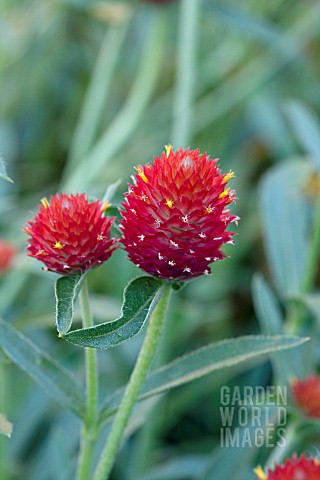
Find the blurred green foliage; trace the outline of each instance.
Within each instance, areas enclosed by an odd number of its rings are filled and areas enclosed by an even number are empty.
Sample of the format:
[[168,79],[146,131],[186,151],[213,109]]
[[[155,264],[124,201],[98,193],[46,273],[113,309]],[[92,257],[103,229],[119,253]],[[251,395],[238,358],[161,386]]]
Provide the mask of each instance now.
[[[0,153],[13,184],[0,180],[0,235],[16,244],[20,252],[13,269],[0,277],[0,315],[31,338],[82,380],[82,350],[57,339],[54,322],[53,274],[41,272],[40,264],[25,256],[25,235],[20,230],[42,197],[62,191],[83,191],[102,198],[109,184],[122,180],[112,200],[118,205],[135,165],[148,162],[162,151],[165,144],[173,142],[174,148],[192,146],[219,158],[222,171],[235,170],[236,178],[231,182],[239,199],[233,212],[241,217],[234,246],[225,250],[232,257],[214,265],[212,277],[199,278],[172,296],[165,334],[154,363],[155,367],[206,343],[243,334],[262,332],[276,334],[287,332],[313,336],[310,346],[274,355],[275,376],[267,363],[244,372],[233,367],[137,405],[129,430],[131,436],[120,452],[113,478],[120,480],[228,480],[253,479],[252,467],[267,460],[270,452],[267,448],[224,449],[219,446],[219,389],[222,384],[267,385],[274,379],[288,382],[290,376],[315,371],[319,364],[319,294],[317,290],[319,242],[313,227],[319,190],[320,151],[319,28],[320,3],[315,0],[230,1],[209,0],[198,2],[195,18],[188,16],[188,0],[172,1],[163,6],[137,0],[110,2],[87,0],[4,0],[1,5],[0,35]],[[12,364],[1,358],[4,368],[1,391],[6,416],[14,425],[13,437],[1,439],[0,478],[43,480],[73,479],[78,443],[78,420],[58,405]],[[95,321],[104,322],[116,318],[120,312],[122,292],[128,281],[139,272],[119,249],[107,263],[89,275]],[[99,353],[102,386],[101,399],[127,381],[141,342],[141,335],[114,349]],[[320,437],[309,433],[298,441],[297,451],[320,446]],[[253,290],[257,319],[253,308],[251,281],[257,271],[265,276],[255,277]],[[188,123],[182,130],[178,127],[186,115]],[[186,47],[192,33],[193,44]],[[149,425],[140,427],[147,417]]]

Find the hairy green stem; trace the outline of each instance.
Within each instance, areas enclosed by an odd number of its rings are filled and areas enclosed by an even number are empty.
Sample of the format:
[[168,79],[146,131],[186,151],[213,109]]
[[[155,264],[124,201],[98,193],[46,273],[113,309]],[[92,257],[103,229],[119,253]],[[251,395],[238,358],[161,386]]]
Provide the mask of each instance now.
[[140,389],[147,373],[154,355],[155,350],[160,338],[171,287],[170,285],[165,285],[161,293],[162,295],[152,314],[144,342],[141,349],[136,363],[112,426],[112,428],[101,456],[93,478],[95,480],[106,480],[109,476],[126,426]]
[[[86,383],[86,418],[82,427],[81,438],[81,442],[77,480],[89,480],[93,453],[98,431],[97,426],[97,411],[98,389],[98,381],[97,360],[96,349],[85,348]],[[83,327],[86,328],[93,326],[89,303],[87,280],[84,279],[80,294]]]
[[180,0],[180,9],[178,33],[177,67],[176,88],[173,116],[172,141],[175,148],[182,146],[186,147],[188,142],[190,142],[190,134],[192,126],[192,106],[196,67],[195,63],[196,53],[198,14],[200,0]]

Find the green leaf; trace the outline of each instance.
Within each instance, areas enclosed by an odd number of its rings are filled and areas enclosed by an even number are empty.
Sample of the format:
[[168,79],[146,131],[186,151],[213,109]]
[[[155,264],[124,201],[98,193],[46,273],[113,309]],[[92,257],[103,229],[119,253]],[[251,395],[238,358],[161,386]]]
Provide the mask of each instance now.
[[0,434],[4,435],[10,438],[13,430],[13,426],[12,423],[7,420],[6,416],[0,413]]
[[312,212],[310,201],[304,193],[310,179],[314,173],[314,168],[311,162],[296,160],[278,165],[268,171],[260,185],[260,207],[263,225],[266,251],[275,286],[281,296],[296,296],[301,290],[307,259],[310,232],[312,221]]
[[[309,339],[291,336],[248,336],[235,339],[230,339],[207,345],[207,346],[197,349],[150,373],[146,379],[141,389],[139,396],[140,401],[202,377],[214,371],[233,366],[246,361],[255,360],[260,356],[266,355],[276,351],[291,348],[304,343]],[[100,421],[104,421],[115,413],[123,395],[124,388],[121,388],[108,397],[102,406]]]
[[3,179],[12,183],[13,183],[13,181],[7,174],[6,167],[4,162],[0,157],[0,178],[4,178]]
[[289,101],[285,108],[288,118],[294,130],[297,139],[304,150],[310,157],[310,159],[314,161],[317,166],[317,170],[320,171],[320,126],[319,121],[315,113],[301,102],[297,101]]
[[70,373],[61,366],[46,353],[42,351],[39,347],[28,338],[3,321],[0,321],[0,346],[11,361],[24,371],[37,383],[64,408],[70,408],[78,417],[83,417],[85,410],[85,404],[83,398],[81,386],[75,380]]
[[129,339],[139,333],[158,301],[159,297],[159,291],[162,285],[161,281],[151,277],[144,276],[135,279],[127,286],[124,292],[124,301],[122,309],[122,316],[118,319],[89,328],[72,331],[63,336],[64,338],[75,345],[104,349],[115,346]]
[[57,329],[60,335],[61,336],[68,332],[72,324],[74,313],[75,303],[79,293],[84,274],[78,274],[76,275],[71,275],[59,277],[55,285],[56,309],[56,321]]
[[225,432],[220,431],[220,445],[214,449],[212,453],[208,458],[207,467],[203,475],[199,475],[196,480],[210,480],[214,478],[221,480],[235,480],[252,479],[248,474],[248,467],[253,464],[257,451],[261,450],[261,446],[257,441],[257,431],[267,438],[270,432],[270,427],[275,428],[279,419],[278,405],[268,405],[264,408],[260,405],[259,417],[259,421],[252,415],[245,426],[232,425],[233,429],[234,440],[234,444],[225,437]]
[[[276,298],[270,287],[261,275],[255,275],[252,284],[252,292],[255,311],[263,334],[268,335],[281,335],[283,332],[284,319]],[[297,350],[286,352],[274,352],[271,356],[274,371],[280,384],[287,385],[293,376],[304,377],[306,373],[305,368],[306,363],[303,358],[304,352],[304,344]],[[307,348],[310,349],[310,343]]]

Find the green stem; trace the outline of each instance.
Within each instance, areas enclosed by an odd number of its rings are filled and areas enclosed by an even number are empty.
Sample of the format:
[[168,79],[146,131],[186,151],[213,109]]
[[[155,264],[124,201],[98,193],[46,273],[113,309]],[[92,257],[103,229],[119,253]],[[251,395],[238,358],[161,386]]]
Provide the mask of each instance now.
[[[314,214],[314,222],[306,264],[301,286],[301,294],[309,294],[315,282],[319,264],[320,250],[320,197],[316,202]],[[289,307],[287,325],[287,334],[299,334],[299,331],[305,317],[306,309],[302,303],[293,302]]]
[[179,20],[178,45],[177,58],[177,71],[176,88],[173,117],[172,142],[175,147],[184,146],[190,141],[193,95],[194,88],[196,67],[195,63],[197,38],[198,13],[200,4],[199,0],[181,0]]
[[309,293],[314,283],[318,269],[320,253],[320,197],[315,206],[314,219],[314,223],[312,235],[309,249],[308,254],[305,271],[303,279],[301,288],[303,293]]
[[[90,477],[90,471],[95,444],[97,436],[97,411],[98,389],[98,379],[97,360],[96,349],[85,348],[86,383],[86,420],[82,427],[80,453],[77,480],[88,480]],[[86,328],[93,326],[89,303],[87,280],[84,279],[80,294],[83,327]]]
[[157,305],[152,314],[144,342],[141,349],[136,363],[112,426],[112,428],[102,453],[94,475],[93,480],[106,480],[109,476],[126,426],[140,389],[152,361],[156,347],[159,341],[162,330],[163,324],[171,287],[169,284],[163,287],[161,299]]

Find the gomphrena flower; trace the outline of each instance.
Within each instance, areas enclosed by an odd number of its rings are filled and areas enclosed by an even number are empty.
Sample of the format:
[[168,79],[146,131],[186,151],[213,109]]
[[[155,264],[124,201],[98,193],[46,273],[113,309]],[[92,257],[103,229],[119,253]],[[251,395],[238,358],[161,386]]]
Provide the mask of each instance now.
[[312,458],[308,458],[303,454],[299,458],[295,455],[290,459],[286,460],[284,465],[280,466],[276,465],[274,470],[272,472],[269,468],[266,474],[259,466],[255,471],[258,480],[320,480],[320,463],[318,459]]
[[14,258],[16,255],[16,248],[10,243],[6,241],[0,239],[0,272],[4,272],[8,270],[9,270],[12,265]]
[[42,199],[38,214],[24,226],[24,231],[30,235],[27,251],[29,256],[36,258],[46,265],[46,269],[64,275],[76,274],[98,266],[107,260],[117,245],[116,239],[110,238],[110,229],[115,217],[108,218],[104,215],[107,205],[99,201],[89,202],[84,193],[69,196],[64,194],[52,196],[49,202],[46,198]]
[[229,224],[237,221],[238,217],[230,214],[228,207],[235,199],[235,192],[226,187],[228,180],[234,176],[233,171],[223,175],[217,165],[217,159],[211,159],[206,153],[201,155],[199,150],[181,149],[174,153],[170,145],[160,157],[155,157],[153,164],[137,167],[137,174],[133,177],[133,185],[129,185],[129,189],[121,213],[123,218],[120,224],[123,234],[122,241],[131,261],[148,273],[159,278],[181,281],[189,280],[198,276],[211,273],[209,264],[225,257],[220,247],[226,243],[233,243],[232,237],[234,233],[226,230]]
[[320,376],[313,374],[302,380],[294,379],[291,386],[295,403],[299,408],[309,416],[312,417],[320,418]]

